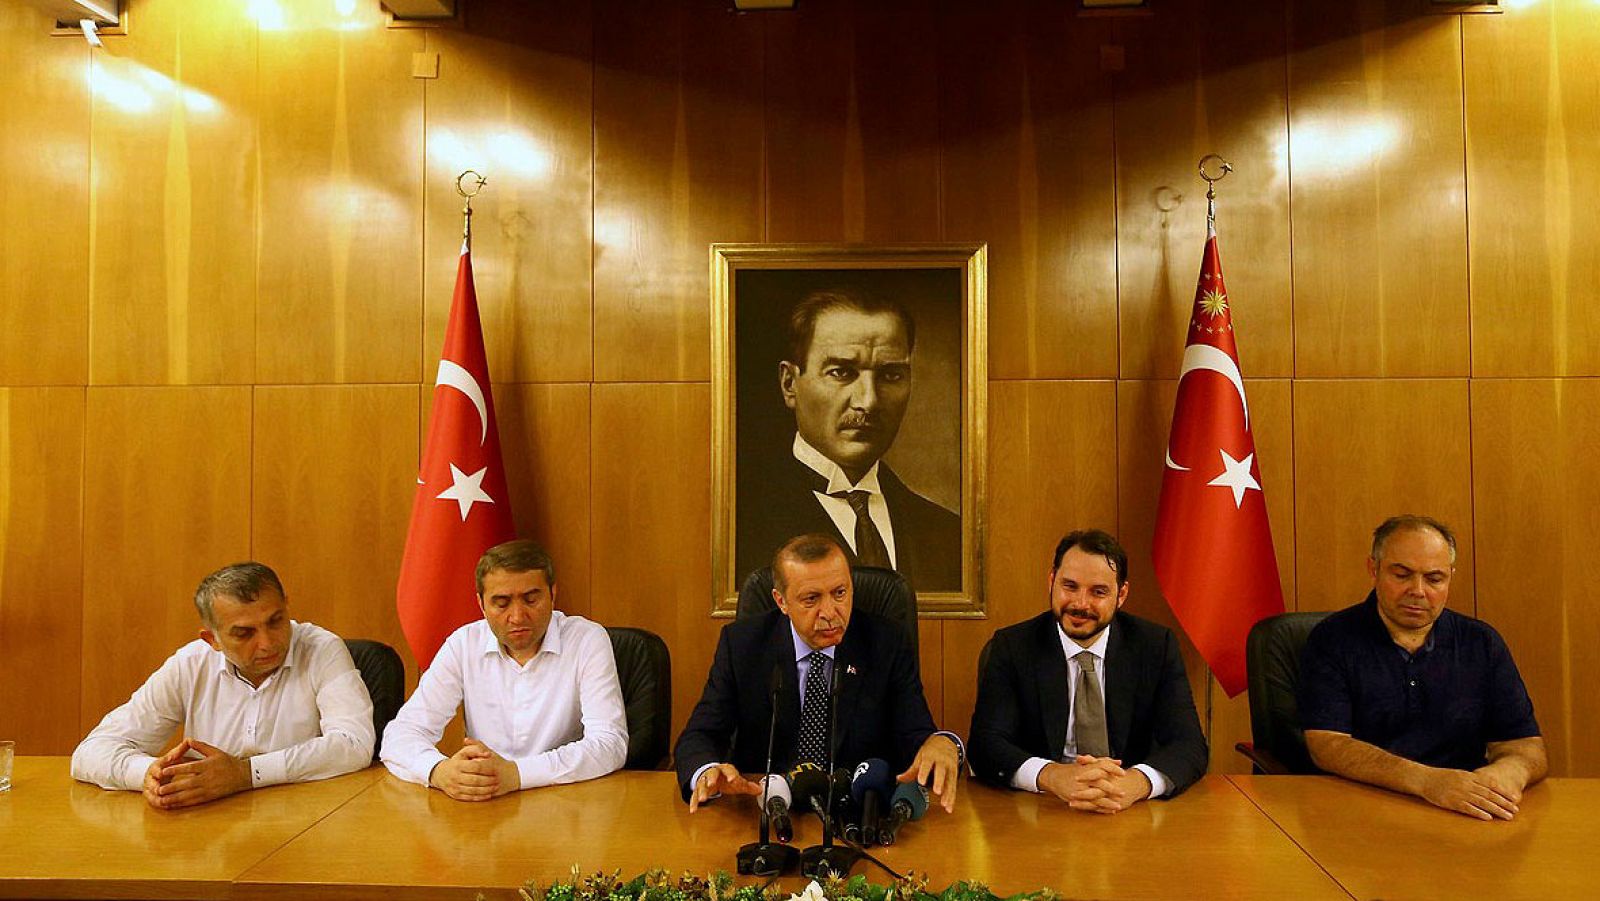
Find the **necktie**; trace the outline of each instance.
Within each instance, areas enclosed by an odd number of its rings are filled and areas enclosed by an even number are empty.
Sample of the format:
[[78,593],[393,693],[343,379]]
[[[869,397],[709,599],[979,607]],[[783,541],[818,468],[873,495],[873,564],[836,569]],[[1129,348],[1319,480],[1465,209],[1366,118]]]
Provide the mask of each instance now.
[[1096,657],[1085,649],[1073,657],[1079,665],[1079,671],[1073,704],[1075,744],[1078,754],[1100,757],[1110,756],[1103,697],[1096,669]]
[[805,683],[800,726],[797,748],[798,762],[811,762],[823,767],[827,767],[828,757],[826,744],[828,721],[828,682],[826,670],[828,657],[820,651],[814,651],[805,658],[808,664],[808,671]]
[[856,553],[856,562],[863,565],[891,568],[891,563],[885,543],[870,515],[868,505],[871,493],[862,489],[835,493],[832,497],[841,497],[848,502],[855,516],[854,544]]

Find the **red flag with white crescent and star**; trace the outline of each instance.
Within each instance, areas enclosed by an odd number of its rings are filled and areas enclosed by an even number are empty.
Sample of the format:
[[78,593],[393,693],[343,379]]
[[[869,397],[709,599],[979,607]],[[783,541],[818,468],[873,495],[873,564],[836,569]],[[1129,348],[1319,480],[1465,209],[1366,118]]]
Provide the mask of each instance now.
[[478,617],[474,573],[477,562],[486,549],[515,537],[468,247],[463,245],[443,350],[439,364],[430,419],[397,589],[397,609],[404,634],[421,670],[426,670],[443,641],[457,628]]
[[1154,570],[1171,609],[1227,694],[1232,697],[1246,688],[1245,644],[1249,629],[1259,620],[1285,610],[1242,375],[1239,367],[1230,305],[1223,278],[1214,226],[1209,224],[1169,437],[1153,549]]

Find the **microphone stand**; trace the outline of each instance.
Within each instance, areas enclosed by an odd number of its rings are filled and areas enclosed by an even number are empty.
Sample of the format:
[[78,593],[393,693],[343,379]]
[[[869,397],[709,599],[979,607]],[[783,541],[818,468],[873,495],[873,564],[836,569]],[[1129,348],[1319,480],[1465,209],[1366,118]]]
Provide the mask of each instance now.
[[766,768],[768,776],[763,782],[763,790],[760,801],[758,842],[741,846],[736,856],[736,870],[741,875],[769,876],[774,877],[793,871],[800,859],[800,851],[790,845],[770,843],[770,822],[768,799],[774,751],[777,707],[782,684],[781,663],[773,669],[769,697],[773,709],[769,731]]
[[838,698],[841,681],[839,659],[833,659],[832,664],[829,705],[829,754],[828,785],[825,808],[819,812],[823,826],[822,844],[807,848],[800,856],[800,871],[803,876],[815,879],[824,879],[831,876],[845,877],[861,857],[862,852],[854,847],[833,844],[833,822],[831,814],[835,789],[833,775],[835,769],[838,740],[837,727]]

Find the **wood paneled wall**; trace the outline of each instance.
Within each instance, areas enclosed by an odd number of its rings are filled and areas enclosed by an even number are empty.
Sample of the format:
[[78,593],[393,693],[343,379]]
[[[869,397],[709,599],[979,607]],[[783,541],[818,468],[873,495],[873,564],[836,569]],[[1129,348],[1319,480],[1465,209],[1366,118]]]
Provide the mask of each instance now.
[[[461,230],[453,175],[472,166],[492,179],[476,206],[477,281],[519,527],[555,551],[566,610],[662,633],[673,650],[677,724],[699,693],[719,622],[709,619],[710,411],[707,244],[716,241],[987,241],[991,268],[989,620],[924,623],[923,669],[935,714],[963,732],[973,704],[976,654],[992,630],[1040,610],[1049,551],[1062,531],[1092,523],[1118,531],[1134,555],[1132,610],[1171,623],[1148,562],[1162,452],[1205,223],[1196,159],[1217,150],[1237,167],[1220,189],[1221,235],[1285,594],[1298,609],[1336,608],[1360,599],[1367,533],[1383,515],[1408,509],[1440,515],[1460,528],[1463,552],[1451,603],[1491,620],[1509,639],[1533,693],[1558,774],[1600,776],[1600,732],[1573,689],[1600,676],[1600,605],[1589,594],[1600,522],[1600,240],[1583,211],[1600,182],[1599,20],[1590,0],[1529,0],[1495,15],[1429,15],[1414,1],[1153,0],[1149,16],[1082,17],[1067,3],[806,0],[793,12],[734,14],[727,0],[543,2],[465,0],[466,27],[386,29],[375,0],[342,17],[329,0],[206,3],[130,0],[131,31],[92,51],[16,0],[0,0],[0,485],[0,733],[26,753],[61,753],[196,628],[187,596],[204,572],[251,555],[280,569],[299,617],[403,646],[391,603]],[[1191,679],[1212,720],[1214,766],[1241,770],[1231,743],[1249,733],[1246,703],[1222,698],[1191,653]]]

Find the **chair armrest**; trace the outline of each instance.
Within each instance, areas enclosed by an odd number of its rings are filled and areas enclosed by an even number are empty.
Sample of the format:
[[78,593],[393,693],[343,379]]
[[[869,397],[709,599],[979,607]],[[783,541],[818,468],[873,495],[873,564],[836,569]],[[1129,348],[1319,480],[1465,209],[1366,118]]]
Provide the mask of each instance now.
[[1252,742],[1241,742],[1235,744],[1235,749],[1251,761],[1257,774],[1266,775],[1292,775],[1291,769],[1267,750],[1254,747]]

